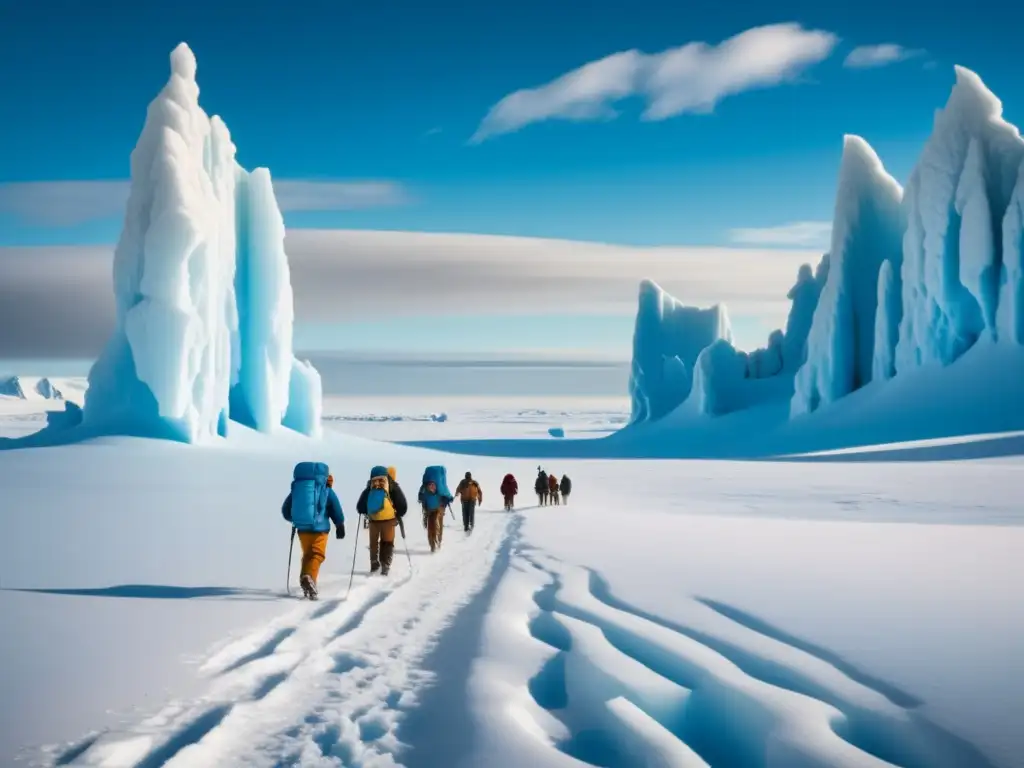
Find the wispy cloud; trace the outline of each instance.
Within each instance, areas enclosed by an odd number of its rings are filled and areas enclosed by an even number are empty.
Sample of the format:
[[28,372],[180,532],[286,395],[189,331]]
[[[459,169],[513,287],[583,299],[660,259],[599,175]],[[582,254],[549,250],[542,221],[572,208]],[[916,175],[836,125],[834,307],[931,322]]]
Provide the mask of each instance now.
[[128,196],[129,184],[127,180],[71,180],[65,181],[37,181],[0,183],[0,214],[8,214],[30,225],[58,227],[68,227],[99,219],[113,218],[123,213]]
[[[637,248],[578,242],[490,236],[332,230],[291,230],[286,238],[297,323],[323,325],[365,321],[378,315],[380,296],[366,287],[387,285],[389,318],[414,322],[424,314],[477,316],[497,313],[529,315],[599,314],[632,315],[636,310],[637,283],[649,277],[685,302],[703,306],[725,301],[733,315],[751,317],[767,328],[779,327],[789,310],[786,295],[802,263],[817,260],[815,253],[796,249],[719,248],[701,247]],[[18,331],[0,334],[0,358],[86,357],[97,354],[113,324],[114,312],[111,278],[112,246],[0,248],[0,327]],[[423,303],[423,285],[442,286],[459,301]]]
[[731,230],[729,234],[732,242],[744,245],[802,247],[828,247],[832,224],[827,221],[803,221],[765,228],[740,228]]
[[[7,214],[28,225],[48,227],[71,227],[91,221],[116,218],[122,216],[129,196],[129,180],[56,180],[0,183],[0,215]],[[411,201],[410,195],[401,183],[385,180],[322,180],[276,179],[272,182],[281,211],[343,211],[402,205]]]
[[860,46],[853,49],[844,60],[844,66],[848,68],[872,68],[885,66],[909,59],[924,55],[925,51],[918,49],[909,49],[894,43]]
[[687,112],[709,112],[722,98],[752,89],[769,87],[793,80],[809,67],[827,58],[839,41],[834,34],[819,30],[807,30],[794,22],[751,28],[714,46],[704,42],[693,42],[655,54],[647,54],[635,49],[613,54],[575,69],[542,86],[519,90],[507,95],[490,109],[470,141],[478,143],[497,135],[516,131],[532,123],[555,119],[578,121],[612,119],[618,114],[613,104],[630,96],[642,96],[647,102],[644,119],[661,120]]
[[332,211],[355,210],[402,205],[410,202],[411,198],[407,191],[401,184],[391,181],[320,181],[287,179],[273,181],[275,195],[282,211]]

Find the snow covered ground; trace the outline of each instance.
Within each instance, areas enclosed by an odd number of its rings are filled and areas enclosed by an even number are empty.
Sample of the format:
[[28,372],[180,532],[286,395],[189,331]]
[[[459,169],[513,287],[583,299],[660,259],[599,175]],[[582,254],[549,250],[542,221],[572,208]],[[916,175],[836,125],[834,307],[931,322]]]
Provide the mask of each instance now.
[[[345,765],[349,766],[804,765],[1024,766],[1024,742],[1016,714],[1024,710],[1024,508],[1024,459],[1014,456],[973,461],[829,463],[562,459],[543,462],[549,471],[571,474],[575,488],[568,507],[536,508],[528,493],[538,461],[455,456],[373,440],[544,438],[550,426],[563,426],[568,436],[614,429],[629,401],[482,401],[450,400],[327,401],[324,442],[240,432],[229,447],[201,447],[126,438],[0,453],[0,608],[5,629],[0,635],[0,763],[123,766]],[[487,494],[472,536],[448,526],[443,549],[431,557],[419,521],[409,519],[409,558],[399,545],[391,580],[367,578],[366,536],[359,537],[353,592],[344,600],[357,532],[329,543],[319,604],[301,603],[283,594],[289,530],[277,511],[295,460],[328,460],[349,516],[371,464],[392,463],[409,491],[426,463],[445,462],[454,477],[470,468]],[[506,470],[515,472],[524,491],[516,514],[501,513],[496,488]],[[20,431],[5,401],[0,433]]]

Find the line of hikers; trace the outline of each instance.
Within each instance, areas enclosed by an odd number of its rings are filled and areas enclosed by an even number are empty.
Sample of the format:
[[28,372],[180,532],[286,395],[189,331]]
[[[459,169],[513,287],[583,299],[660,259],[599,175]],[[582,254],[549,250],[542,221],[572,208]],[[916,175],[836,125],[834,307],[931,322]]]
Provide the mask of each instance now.
[[564,474],[559,481],[555,474],[549,474],[538,465],[538,474],[534,486],[535,492],[538,497],[539,506],[546,506],[550,504],[559,505],[563,502],[567,504],[572,488],[571,478]]
[[[294,467],[291,489],[282,505],[282,517],[292,525],[292,537],[298,536],[302,552],[300,584],[306,598],[317,599],[317,578],[324,559],[332,521],[337,539],[344,539],[346,534],[343,509],[334,488],[334,479],[323,462],[301,462]],[[370,477],[355,504],[369,537],[370,572],[388,576],[393,558],[396,528],[406,537],[404,518],[408,510],[408,501],[397,479],[396,468],[377,465],[370,470]],[[445,513],[457,496],[460,501],[464,531],[468,534],[474,530],[476,507],[483,502],[483,490],[470,472],[466,472],[453,494],[449,491],[445,466],[430,466],[425,469],[417,496],[431,553],[436,552],[442,545]],[[500,490],[505,501],[505,509],[510,511],[519,487],[513,475],[507,474],[503,480]],[[568,478],[563,478],[563,489],[569,489]]]

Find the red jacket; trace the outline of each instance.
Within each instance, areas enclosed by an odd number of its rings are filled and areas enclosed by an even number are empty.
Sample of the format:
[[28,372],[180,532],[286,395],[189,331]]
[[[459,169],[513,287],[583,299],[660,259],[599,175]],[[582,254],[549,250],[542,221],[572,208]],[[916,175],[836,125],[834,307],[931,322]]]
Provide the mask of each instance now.
[[518,490],[518,485],[516,479],[510,474],[505,476],[501,485],[500,489],[502,496],[513,496],[517,494]]

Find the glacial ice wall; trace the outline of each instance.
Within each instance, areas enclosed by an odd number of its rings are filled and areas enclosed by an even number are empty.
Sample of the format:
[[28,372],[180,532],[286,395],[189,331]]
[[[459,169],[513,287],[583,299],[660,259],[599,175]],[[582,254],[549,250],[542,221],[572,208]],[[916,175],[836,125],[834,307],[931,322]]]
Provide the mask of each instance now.
[[701,351],[718,340],[733,341],[727,312],[723,304],[704,309],[686,306],[665,292],[653,281],[645,280],[640,283],[637,315],[634,331],[632,365],[629,386],[632,403],[632,423],[659,419],[682,403],[690,393],[694,366]]
[[131,158],[131,187],[123,229],[115,251],[113,273],[116,313],[115,333],[90,371],[83,423],[101,431],[197,442],[226,433],[232,417],[266,432],[280,426],[296,386],[309,388],[298,392],[312,411],[319,395],[309,374],[293,384],[292,331],[292,295],[283,240],[283,225],[268,173],[261,168],[249,175],[235,162],[235,147],[225,124],[217,117],[209,118],[199,105],[195,57],[184,42],[171,53],[171,78],[148,108],[145,124]]
[[[905,204],[908,223],[903,243],[902,286],[902,315],[895,361],[897,374],[922,365],[952,363],[981,337],[995,338],[1000,293],[1011,306],[1019,293],[1020,197],[1014,197],[1019,181],[1024,144],[1016,128],[1002,119],[1002,104],[972,71],[956,66],[956,82],[946,106],[936,114],[933,131],[906,185]],[[1013,337],[1014,322],[1008,318],[1020,310],[1004,309],[1002,326],[1008,337]]]
[[811,412],[852,392],[871,380],[874,366],[875,318],[878,301],[878,277],[884,261],[900,264],[904,224],[901,187],[885,170],[872,148],[860,137],[846,136],[836,196],[828,277],[816,307],[807,341],[806,360],[797,373],[791,411],[795,415]]

